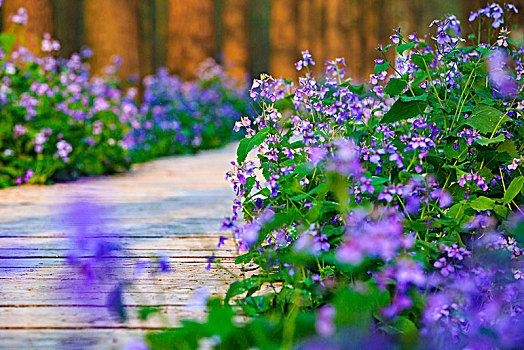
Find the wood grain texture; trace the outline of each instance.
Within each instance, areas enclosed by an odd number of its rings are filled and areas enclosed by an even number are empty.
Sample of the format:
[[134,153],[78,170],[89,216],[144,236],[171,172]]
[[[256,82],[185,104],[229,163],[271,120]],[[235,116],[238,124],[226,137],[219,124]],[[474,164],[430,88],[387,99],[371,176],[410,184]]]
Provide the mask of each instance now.
[[224,0],[221,17],[223,30],[222,37],[222,59],[229,74],[243,80],[248,72],[250,56],[249,47],[248,18],[248,0]]
[[216,48],[214,25],[214,0],[208,0],[190,1],[172,0],[168,0],[168,27],[167,66],[171,71],[180,75],[184,78],[188,78],[193,77],[199,64],[209,57],[214,57]]
[[[130,340],[142,337],[145,330],[177,326],[184,317],[204,317],[202,310],[188,309],[187,304],[197,289],[206,288],[211,295],[224,295],[227,285],[243,273],[234,263],[236,247],[230,238],[221,249],[217,249],[221,219],[230,213],[232,190],[224,178],[230,159],[234,159],[236,144],[223,149],[204,152],[197,155],[166,158],[134,166],[129,173],[114,176],[83,179],[75,182],[45,186],[25,186],[0,190],[0,328],[1,348],[84,349],[123,349]],[[79,250],[69,238],[68,219],[64,214],[72,201],[87,197],[101,208],[100,220],[101,236],[118,241],[122,249],[92,268],[95,274],[103,273],[103,278],[95,283],[88,283],[77,267],[68,265],[66,257]],[[107,307],[109,293],[117,283],[132,281],[123,289],[122,300],[129,317],[124,323],[117,320]],[[141,306],[159,307],[161,311],[145,322],[138,318],[138,311]],[[168,272],[160,273],[156,264],[160,255],[168,260],[170,268]],[[221,259],[221,265],[206,269],[211,254]],[[84,252],[76,257],[89,262],[90,255]],[[143,264],[149,265],[147,269],[138,269]]]
[[118,56],[123,59],[121,73],[123,76],[140,73],[140,54],[139,31],[138,0],[89,0],[84,2],[86,33],[87,45],[93,50],[94,54],[90,62],[95,73],[100,73],[104,67],[111,64],[111,56]]

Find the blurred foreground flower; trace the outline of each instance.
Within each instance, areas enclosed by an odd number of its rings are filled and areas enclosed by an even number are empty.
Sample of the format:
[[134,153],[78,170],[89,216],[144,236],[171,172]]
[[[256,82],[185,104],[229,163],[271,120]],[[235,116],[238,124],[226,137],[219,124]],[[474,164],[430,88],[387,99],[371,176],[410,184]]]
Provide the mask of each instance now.
[[508,73],[506,69],[508,62],[508,57],[503,51],[499,49],[494,52],[487,60],[488,71],[489,75],[490,81],[495,91],[505,98],[512,97],[517,91],[518,86],[514,78]]
[[110,312],[122,321],[126,320],[126,314],[124,308],[123,293],[129,279],[125,274],[122,264],[123,250],[119,237],[109,234],[104,225],[104,217],[107,218],[108,209],[100,207],[91,200],[82,197],[67,205],[62,212],[62,220],[67,235],[69,246],[69,252],[67,256],[67,262],[73,271],[64,278],[63,282],[67,283],[66,287],[80,304],[94,306],[91,310],[100,310],[100,306],[106,306]]

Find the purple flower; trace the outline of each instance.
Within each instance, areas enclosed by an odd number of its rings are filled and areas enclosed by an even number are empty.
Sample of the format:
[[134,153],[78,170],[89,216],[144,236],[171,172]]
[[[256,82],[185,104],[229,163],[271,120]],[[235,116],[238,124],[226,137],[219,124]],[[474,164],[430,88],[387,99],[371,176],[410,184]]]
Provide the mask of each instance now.
[[449,206],[452,204],[453,200],[452,196],[447,192],[441,188],[437,188],[431,192],[430,197],[435,200],[435,199],[439,201],[438,202],[440,208],[444,208]]
[[14,23],[21,24],[19,25],[25,26],[27,22],[28,18],[27,10],[25,8],[21,7],[22,8],[19,8],[16,14],[10,16],[10,20]]
[[208,289],[206,288],[198,288],[194,293],[190,300],[189,299],[185,306],[186,311],[192,313],[201,312],[206,309],[208,298],[209,300],[210,293]]
[[306,67],[310,65],[312,66],[316,64],[315,63],[312,58],[312,56],[309,51],[310,50],[304,50],[306,51],[302,51],[302,57],[303,59],[298,61],[295,65],[297,70],[299,71],[302,70],[303,67]]
[[362,193],[367,192],[368,192],[371,194],[373,194],[375,190],[375,189],[372,184],[372,179],[369,179],[365,177],[361,177],[360,180],[362,183],[361,187],[360,188],[362,192]]
[[470,230],[477,229],[481,230],[492,227],[494,226],[496,222],[495,218],[491,216],[481,215],[476,215],[471,221],[465,224],[465,228]]
[[145,341],[139,339],[135,339],[128,342],[125,346],[124,350],[150,350],[150,348]]
[[228,240],[228,238],[223,236],[220,236],[219,238],[219,242],[217,246],[219,248],[223,245],[224,245],[226,240]]
[[328,237],[320,231],[317,224],[311,224],[308,230],[301,234],[295,242],[294,247],[295,250],[305,250],[309,252],[314,255],[319,255],[323,251],[329,251],[330,245],[328,241]]
[[518,86],[515,80],[506,70],[508,59],[507,55],[501,50],[495,50],[493,54],[487,58],[486,62],[487,62],[489,78],[492,85],[495,91],[505,98],[511,97],[517,92]]
[[444,252],[448,255],[449,258],[454,258],[461,261],[467,256],[471,256],[471,252],[466,249],[463,247],[458,247],[458,245],[454,243],[451,247],[443,244],[443,248]]
[[212,265],[210,264],[214,263],[215,259],[216,259],[214,255],[211,256],[206,259],[207,264],[208,263],[205,269],[208,271],[212,270],[211,269],[211,267]]
[[159,271],[163,273],[168,272],[171,270],[169,262],[169,258],[165,256],[160,256],[158,259],[158,263]]
[[318,309],[315,327],[318,334],[324,337],[330,337],[335,333],[336,327],[333,322],[336,314],[335,308],[329,305],[325,305]]
[[388,188],[384,188],[384,190],[378,194],[377,199],[380,200],[384,200],[388,203],[392,202],[394,198],[393,197]]
[[123,284],[119,284],[113,288],[109,293],[107,299],[107,306],[110,311],[111,312],[118,317],[121,322],[124,322],[127,318],[127,314],[124,306],[123,295]]
[[445,277],[449,276],[449,275],[455,271],[455,268],[447,262],[445,257],[441,257],[432,265],[440,270],[440,273]]
[[312,147],[308,149],[309,154],[309,158],[312,163],[312,164],[315,168],[320,162],[324,160],[327,155],[327,153],[325,149],[321,147]]
[[22,135],[26,134],[27,133],[27,129],[22,125],[20,124],[16,124],[18,125],[15,125],[13,130],[14,134],[13,136],[17,139],[18,138]]

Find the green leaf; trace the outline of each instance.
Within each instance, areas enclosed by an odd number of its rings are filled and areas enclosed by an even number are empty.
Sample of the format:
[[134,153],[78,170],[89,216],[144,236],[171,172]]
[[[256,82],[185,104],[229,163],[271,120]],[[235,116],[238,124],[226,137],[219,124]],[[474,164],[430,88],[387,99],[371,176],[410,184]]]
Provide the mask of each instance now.
[[222,306],[222,301],[219,299],[212,299],[207,303],[210,309],[208,317],[208,322],[209,332],[216,335],[223,336],[231,332],[234,327],[232,319],[234,314],[234,312],[230,306],[225,303]]
[[390,62],[388,61],[385,62],[380,64],[376,64],[374,68],[374,74],[377,75],[382,72],[388,69],[390,65]]
[[471,208],[475,210],[491,210],[494,208],[495,204],[495,200],[492,199],[487,197],[481,196],[471,201],[470,204]]
[[237,256],[235,259],[235,264],[238,264],[247,263],[251,261],[253,257],[253,254],[250,252],[249,252],[242,255]]
[[1,33],[0,36],[0,46],[3,52],[6,54],[10,53],[11,50],[16,40],[16,36],[11,34],[5,33]]
[[[459,139],[455,139],[455,141],[451,140],[448,141],[444,147],[444,153],[447,158],[451,160],[456,160],[459,162],[463,161],[466,157],[468,153],[467,150],[468,146],[466,142],[463,138],[459,138]],[[454,145],[457,140],[458,140],[458,145],[459,145],[458,149],[454,149]]]
[[401,94],[406,87],[407,85],[406,81],[403,80],[399,78],[391,78],[388,83],[384,90],[385,93],[391,96],[397,96]]
[[387,182],[388,180],[388,179],[380,177],[377,177],[375,176],[370,179],[372,179],[372,183],[374,186],[382,184]]
[[423,112],[425,108],[425,103],[418,101],[403,102],[403,101],[399,99],[391,106],[390,110],[386,113],[382,119],[382,123],[390,123],[415,117]]
[[412,55],[411,60],[412,58],[413,63],[424,70],[428,67],[435,58],[435,55],[431,53],[426,53],[424,54],[416,54]]
[[474,139],[475,142],[479,144],[484,146],[487,145],[494,143],[497,143],[505,141],[505,136],[502,134],[499,135],[491,139],[484,137],[480,136],[482,137],[478,139]]
[[156,307],[143,307],[139,309],[138,315],[139,319],[144,321],[146,320],[152,315],[160,312],[160,309]]
[[226,294],[225,299],[226,302],[230,299],[235,296],[243,293],[247,290],[246,286],[243,281],[236,281],[232,283],[231,283]]
[[325,189],[326,187],[326,183],[322,183],[320,184],[311,190],[307,193],[302,195],[297,195],[290,198],[290,199],[294,201],[298,201],[304,199],[317,192]]
[[353,85],[349,84],[348,87],[349,90],[353,93],[358,95],[362,95],[366,92],[366,88],[364,84],[358,85]]
[[458,218],[459,216],[459,214],[463,213],[462,208],[463,210],[464,204],[462,203],[456,203],[450,208],[446,214],[449,218]]
[[497,153],[505,153],[509,155],[509,156],[513,158],[517,158],[518,156],[518,152],[515,145],[514,141],[508,140],[507,140],[497,147]]
[[496,214],[504,218],[506,217],[508,212],[508,208],[504,206],[500,205],[495,205],[494,210]]
[[471,126],[480,132],[485,134],[493,132],[498,125],[499,129],[505,122],[512,120],[506,116],[499,110],[489,106],[485,105],[478,105],[474,110],[471,116],[464,121],[463,123]]
[[275,105],[274,105],[277,110],[281,112],[294,109],[294,106],[292,100],[285,98],[283,99],[281,99],[275,102]]
[[423,94],[415,96],[408,96],[404,95],[399,98],[404,102],[417,101],[427,101],[428,96],[427,95],[426,93]]
[[415,45],[415,42],[411,42],[409,43],[404,43],[399,45],[395,47],[395,49],[402,57],[404,52],[404,51],[412,49]]
[[393,327],[401,334],[417,334],[418,332],[417,328],[413,322],[408,318],[404,316],[400,316],[393,324]]
[[240,164],[245,161],[248,154],[255,146],[259,146],[265,139],[269,129],[266,127],[258,132],[256,135],[251,138],[246,138],[240,141],[237,151],[237,163]]
[[341,87],[348,87],[348,88],[351,92],[355,94],[360,95],[364,94],[366,91],[366,87],[364,84],[358,85],[354,85],[350,84],[351,79],[348,79],[348,80],[338,85]]
[[524,176],[519,176],[514,179],[508,187],[504,195],[503,202],[504,205],[506,205],[512,201],[522,189],[524,182]]
[[288,225],[294,222],[297,217],[300,217],[300,213],[296,209],[292,210],[290,209],[288,212],[275,214],[273,220],[265,224],[262,228],[259,233],[259,239],[264,239],[268,233],[272,231],[285,225]]

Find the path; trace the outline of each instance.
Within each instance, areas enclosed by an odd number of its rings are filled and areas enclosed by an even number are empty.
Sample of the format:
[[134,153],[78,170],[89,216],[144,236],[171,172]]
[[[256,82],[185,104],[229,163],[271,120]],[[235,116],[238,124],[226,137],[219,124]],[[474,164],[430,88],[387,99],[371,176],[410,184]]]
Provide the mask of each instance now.
[[[233,265],[234,251],[230,243],[227,249],[216,250],[221,219],[230,213],[232,191],[224,178],[230,160],[234,158],[235,146],[231,145],[223,149],[203,152],[195,156],[172,157],[134,166],[128,174],[86,179],[70,183],[47,186],[24,186],[0,191],[0,349],[18,348],[81,349],[123,349],[128,340],[143,336],[144,330],[174,324],[189,313],[185,305],[196,289],[205,286],[214,294],[224,293],[226,283],[232,280],[225,272],[214,269],[205,271],[207,257],[214,253],[221,257],[225,265]],[[65,258],[72,250],[64,226],[64,208],[68,208],[67,203],[79,197],[95,198],[101,208],[104,228],[118,237],[126,250],[116,259],[113,271],[114,277],[134,275],[137,261],[150,261],[160,254],[168,257],[173,271],[159,274],[149,269],[129,288],[124,290],[124,300],[131,317],[124,323],[118,322],[105,307],[107,300],[107,286],[102,285],[90,290],[82,290],[81,298],[70,290],[78,284],[80,277],[66,262]],[[162,305],[163,315],[144,322],[135,315],[140,305]]]

